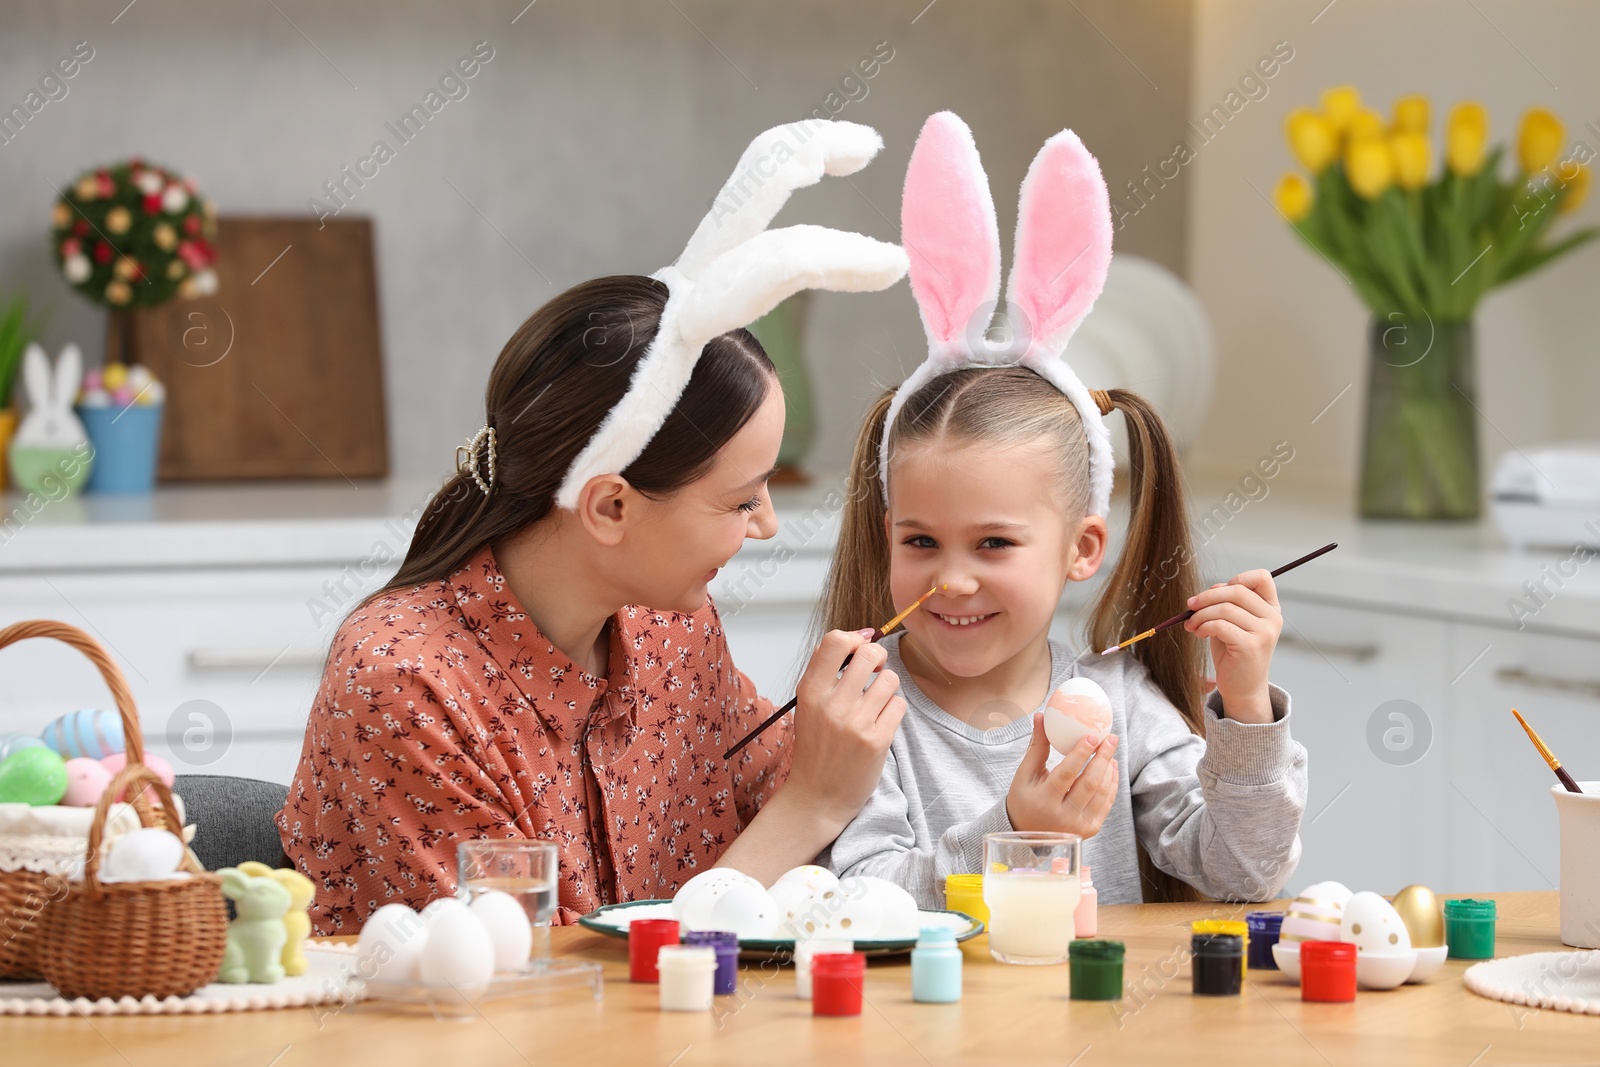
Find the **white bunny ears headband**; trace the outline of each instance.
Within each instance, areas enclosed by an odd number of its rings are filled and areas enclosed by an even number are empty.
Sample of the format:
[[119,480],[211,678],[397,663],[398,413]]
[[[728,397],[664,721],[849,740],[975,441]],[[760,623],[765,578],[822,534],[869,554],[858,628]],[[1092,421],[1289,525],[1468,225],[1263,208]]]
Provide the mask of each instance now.
[[[883,146],[880,136],[869,127],[843,121],[807,120],[767,130],[751,143],[676,262],[652,276],[668,285],[669,294],[653,341],[635,369],[626,394],[610,412],[568,472],[556,496],[557,505],[572,510],[585,483],[596,475],[622,472],[644,451],[683,393],[705,345],[718,336],[751,323],[800,290],[877,291],[895,284],[909,269],[902,248],[858,234],[812,225],[799,225],[768,231],[767,226],[795,190],[816,183],[825,175],[849,175],[863,168]],[[476,481],[478,449],[488,443],[493,479],[493,430],[484,430],[467,450]]]
[[969,127],[952,112],[940,112],[926,120],[910,160],[902,203],[902,238],[910,259],[910,280],[930,344],[929,358],[899,387],[887,414],[879,460],[880,476],[887,505],[889,430],[907,400],[928,382],[942,374],[967,366],[1024,366],[1034,371],[1064,392],[1079,413],[1089,443],[1091,491],[1088,514],[1108,515],[1113,473],[1111,438],[1103,417],[1111,407],[1103,392],[1095,398],[1061,357],[1067,343],[1102,291],[1110,263],[1112,226],[1108,192],[1098,164],[1070,129],[1050,137],[1033,161],[1021,189],[1014,257],[1006,293],[1010,340],[993,345],[986,336],[999,294],[1000,248],[994,201]]

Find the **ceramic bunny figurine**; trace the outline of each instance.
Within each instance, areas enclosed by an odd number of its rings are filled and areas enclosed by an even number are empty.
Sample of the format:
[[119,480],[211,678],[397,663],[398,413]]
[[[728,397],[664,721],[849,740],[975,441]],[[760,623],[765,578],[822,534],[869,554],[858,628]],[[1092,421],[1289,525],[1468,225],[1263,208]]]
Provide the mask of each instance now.
[[235,868],[222,868],[217,872],[222,878],[224,895],[235,901],[237,916],[229,925],[225,953],[217,981],[224,983],[275,983],[285,977],[282,955],[287,938],[284,917],[292,902],[291,891],[274,878],[253,876]]
[[305,973],[308,965],[301,949],[311,933],[311,922],[307,910],[314,899],[315,887],[309,878],[292,869],[270,867],[257,861],[247,861],[238,865],[237,869],[248,875],[273,879],[283,885],[291,895],[290,907],[283,919],[286,932],[286,940],[282,954],[282,963],[286,975],[293,976]]
[[92,452],[85,428],[72,409],[82,374],[82,356],[77,344],[65,345],[53,369],[43,348],[33,342],[24,353],[23,383],[29,407],[8,448],[13,476],[21,489],[61,498],[78,489],[88,477]]

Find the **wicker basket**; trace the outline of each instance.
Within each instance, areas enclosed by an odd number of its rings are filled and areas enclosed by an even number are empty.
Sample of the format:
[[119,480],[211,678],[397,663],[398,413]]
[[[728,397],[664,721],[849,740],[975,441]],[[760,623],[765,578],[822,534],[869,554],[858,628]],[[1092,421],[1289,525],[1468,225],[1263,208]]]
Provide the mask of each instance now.
[[[37,949],[38,918],[47,905],[65,894],[67,881],[56,872],[26,870],[0,871],[0,915],[6,916],[0,931],[0,979],[36,979],[40,977]],[[44,637],[62,641],[83,653],[95,665],[110,690],[121,717],[128,765],[143,764],[142,734],[132,694],[120,669],[96,640],[76,627],[53,620],[30,620],[0,629],[0,649],[29,638]],[[133,802],[142,818],[149,806],[142,793]]]
[[[71,883],[64,896],[45,909],[39,923],[38,959],[43,976],[64,998],[181,997],[214,980],[220,969],[227,940],[227,912],[220,876],[202,870],[186,851],[183,868],[191,873],[188,879],[104,883],[99,879],[100,848],[110,803],[126,789],[147,781],[160,798],[167,828],[181,826],[169,788],[144,764],[130,764],[115,776],[99,802],[89,834],[82,882]],[[155,820],[147,805],[139,809],[142,823],[149,825]]]

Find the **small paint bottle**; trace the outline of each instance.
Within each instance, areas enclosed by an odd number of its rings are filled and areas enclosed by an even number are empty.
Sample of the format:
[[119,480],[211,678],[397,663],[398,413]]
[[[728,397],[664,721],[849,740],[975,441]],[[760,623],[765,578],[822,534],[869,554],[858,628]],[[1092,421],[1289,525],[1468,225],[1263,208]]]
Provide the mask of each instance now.
[[1448,957],[1454,959],[1490,959],[1494,957],[1496,916],[1496,903],[1492,900],[1461,899],[1446,899],[1443,908]]
[[1256,911],[1245,914],[1248,933],[1247,966],[1265,970],[1278,970],[1272,947],[1279,941],[1284,913],[1271,911]]
[[715,949],[709,946],[693,945],[667,945],[660,948],[658,956],[659,988],[659,1002],[661,1011],[677,1011],[692,1012],[707,1011],[711,1008],[717,962]]
[[834,953],[816,955],[812,960],[813,1016],[855,1016],[861,1014],[865,968],[865,956],[862,952]]
[[1357,984],[1356,973],[1357,949],[1353,943],[1328,941],[1305,941],[1300,943],[1302,1001],[1343,1003],[1355,1001]]
[[1196,933],[1191,938],[1193,994],[1203,996],[1232,996],[1241,993],[1243,965],[1243,939],[1236,934]]
[[716,967],[714,990],[715,995],[732,994],[737,989],[739,946],[737,933],[729,931],[690,931],[683,937],[686,945],[712,947],[716,953]]
[[963,955],[955,940],[955,931],[947,927],[928,927],[921,930],[919,939],[911,954],[912,988],[912,1001],[924,1003],[955,1003],[961,999]]
[[1097,891],[1092,883],[1090,866],[1083,864],[1080,868],[1081,887],[1079,903],[1074,913],[1075,938],[1094,938],[1097,932]]
[[810,938],[798,942],[795,950],[794,959],[797,998],[808,1000],[812,999],[812,970],[815,957],[831,953],[848,953],[854,951],[854,942],[849,939],[823,938]]
[[628,929],[630,980],[634,982],[651,983],[658,981],[657,954],[663,946],[676,945],[679,941],[679,922],[674,919],[641,919],[630,922]]
[[[1196,920],[1191,923],[1191,933],[1196,934],[1224,934],[1238,936],[1242,945],[1248,936],[1248,925],[1244,920],[1212,920]],[[1248,975],[1249,960],[1242,960],[1241,980]]]
[[1069,945],[1069,963],[1070,999],[1077,1000],[1107,1001],[1121,999],[1123,992],[1123,975],[1125,948],[1124,942],[1107,940],[1079,939]]

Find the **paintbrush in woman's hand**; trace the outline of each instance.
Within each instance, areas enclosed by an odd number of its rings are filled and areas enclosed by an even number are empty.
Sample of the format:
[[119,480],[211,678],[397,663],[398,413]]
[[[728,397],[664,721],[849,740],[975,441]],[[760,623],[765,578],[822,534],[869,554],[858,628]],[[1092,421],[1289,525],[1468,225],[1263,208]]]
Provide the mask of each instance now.
[[[795,708],[798,700],[798,695],[776,711],[750,733],[724,754],[726,759],[730,759],[784,715]],[[874,631],[871,643],[876,643],[888,635],[908,616],[925,602],[940,587],[936,586],[919,598],[903,611]],[[841,671],[851,663],[854,652],[844,660],[839,669]]]

